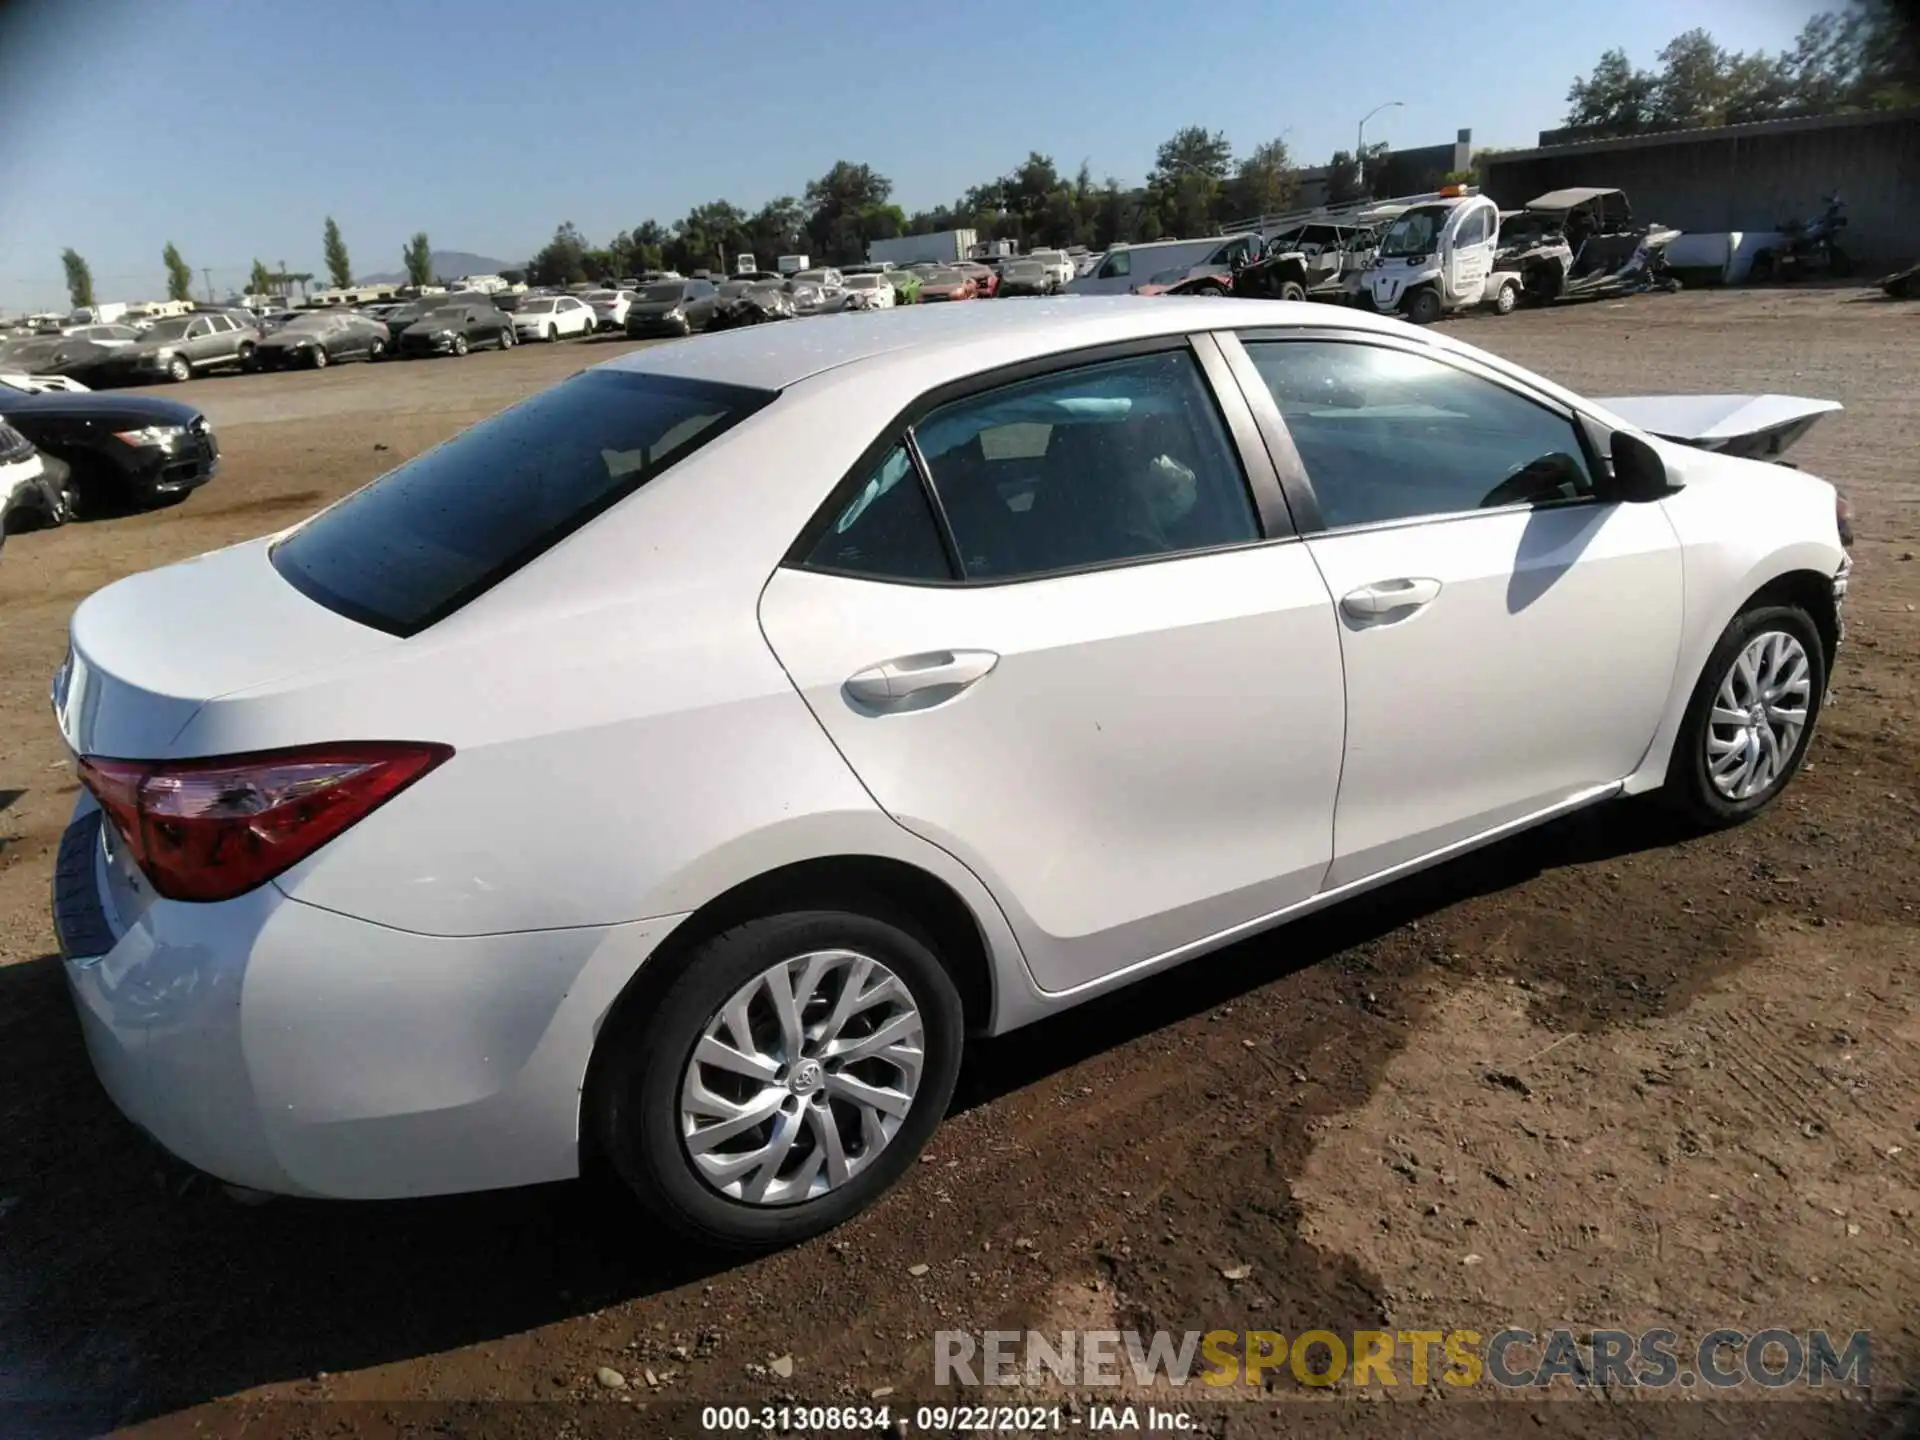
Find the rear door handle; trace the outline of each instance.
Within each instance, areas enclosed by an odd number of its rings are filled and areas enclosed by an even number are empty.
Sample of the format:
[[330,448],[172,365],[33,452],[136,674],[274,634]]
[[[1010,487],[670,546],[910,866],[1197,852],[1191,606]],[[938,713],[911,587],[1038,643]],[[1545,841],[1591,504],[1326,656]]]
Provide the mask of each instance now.
[[1361,587],[1345,595],[1340,602],[1344,613],[1355,620],[1374,620],[1416,611],[1431,603],[1440,593],[1443,584],[1436,579],[1421,577],[1388,580]]
[[[941,703],[992,672],[1000,658],[996,652],[980,650],[942,650],[900,657],[865,668],[846,679],[845,690],[855,699],[872,708],[888,708],[911,696],[926,695],[932,703]],[[936,697],[929,693],[939,690],[949,691]]]

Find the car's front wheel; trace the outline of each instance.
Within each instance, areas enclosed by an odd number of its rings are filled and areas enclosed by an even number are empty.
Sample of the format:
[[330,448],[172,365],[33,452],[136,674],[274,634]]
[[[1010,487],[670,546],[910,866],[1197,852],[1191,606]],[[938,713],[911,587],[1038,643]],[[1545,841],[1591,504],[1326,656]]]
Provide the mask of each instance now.
[[1756,605],[1736,617],[1715,647],[1689,701],[1670,762],[1666,798],[1697,822],[1716,827],[1739,823],[1760,812],[1780,794],[1800,766],[1816,725],[1826,688],[1826,656],[1820,633],[1806,610],[1790,605]]
[[176,355],[170,358],[167,367],[167,374],[172,381],[177,383],[184,382],[192,378],[192,365],[184,355]]
[[469,343],[464,335],[456,335],[453,339],[451,345],[452,354],[456,356],[464,356],[468,353],[470,348]]
[[503,350],[512,348],[516,341],[516,337],[511,327],[503,327],[499,334],[498,341],[499,348]]
[[851,911],[811,910],[765,917],[722,933],[681,957],[667,986],[612,1027],[603,1040],[590,1100],[598,1143],[616,1171],[661,1223],[696,1243],[755,1249],[793,1243],[843,1222],[873,1202],[908,1168],[940,1122],[955,1086],[962,1046],[961,1005],[953,981],[930,947],[907,923]]
[[1417,325],[1427,325],[1437,322],[1443,314],[1443,304],[1439,293],[1431,286],[1424,286],[1415,290],[1407,299],[1405,305],[1406,319]]

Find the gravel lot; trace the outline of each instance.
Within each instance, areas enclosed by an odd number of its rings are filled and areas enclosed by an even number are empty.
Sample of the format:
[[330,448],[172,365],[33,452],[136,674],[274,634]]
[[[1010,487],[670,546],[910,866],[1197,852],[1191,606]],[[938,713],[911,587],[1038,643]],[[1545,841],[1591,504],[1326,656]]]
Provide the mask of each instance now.
[[[581,1185],[409,1204],[237,1206],[209,1187],[172,1184],[94,1085],[66,999],[45,911],[53,849],[72,799],[45,696],[75,602],[114,578],[279,527],[509,401],[629,346],[624,340],[528,347],[448,361],[197,381],[166,392],[206,407],[227,455],[221,477],[179,507],[13,539],[0,572],[0,1418],[81,1431],[144,1419],[153,1434],[407,1433],[429,1418],[394,1401],[572,1400],[577,1424],[620,1415],[634,1434],[698,1433],[684,1409],[639,1425],[632,1408],[665,1399],[741,1403],[927,1395],[934,1328],[1470,1329],[1872,1329],[1875,1395],[1899,1395],[1920,1361],[1913,1297],[1920,1292],[1920,826],[1916,826],[1920,309],[1816,290],[1694,294],[1457,322],[1455,332],[1589,393],[1768,390],[1839,397],[1848,413],[1819,425],[1794,458],[1850,489],[1859,531],[1848,646],[1811,760],[1784,801],[1753,826],[1707,839],[1678,838],[1639,805],[1595,811],[1208,959],[970,1055],[956,1112],[908,1182],[854,1225],[791,1252],[731,1267],[663,1248],[615,1198]],[[1221,1404],[1207,1416],[1214,1433],[1263,1433],[1310,1418],[1339,1434],[1441,1424],[1430,1406],[1299,1405],[1291,1379],[1266,1403]],[[1860,1406],[1765,1404],[1704,1432],[1841,1434],[1875,1424]],[[1566,1433],[1622,1434],[1614,1406],[1550,1406]],[[561,1410],[461,1411],[504,1431],[554,1434]],[[322,1399],[379,1403],[360,1409],[275,1406]],[[622,1392],[595,1383],[603,1365],[632,1377]],[[1473,1434],[1485,1408],[1445,1406]],[[69,1406],[32,1416],[7,1401]]]

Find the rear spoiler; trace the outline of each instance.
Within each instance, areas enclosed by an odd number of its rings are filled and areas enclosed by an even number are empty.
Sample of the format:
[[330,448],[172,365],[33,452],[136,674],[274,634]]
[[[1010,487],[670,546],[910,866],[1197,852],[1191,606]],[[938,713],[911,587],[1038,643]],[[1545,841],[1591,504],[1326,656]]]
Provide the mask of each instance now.
[[1778,395],[1651,395],[1604,399],[1597,402],[1638,427],[1659,438],[1741,458],[1775,460],[1800,439],[1821,416],[1843,410],[1837,401]]

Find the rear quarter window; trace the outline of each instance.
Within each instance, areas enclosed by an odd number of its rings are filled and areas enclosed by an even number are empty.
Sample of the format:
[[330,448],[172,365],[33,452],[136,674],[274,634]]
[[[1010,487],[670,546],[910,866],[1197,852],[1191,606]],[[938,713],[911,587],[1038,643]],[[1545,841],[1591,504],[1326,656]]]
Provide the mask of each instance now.
[[582,526],[775,398],[775,392],[622,371],[593,369],[498,414],[375,481],[317,516],[274,547],[271,560],[282,577],[315,601],[348,618],[398,636],[412,635],[453,613]]

